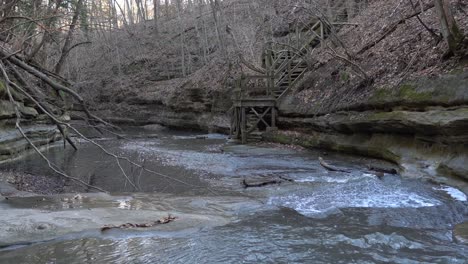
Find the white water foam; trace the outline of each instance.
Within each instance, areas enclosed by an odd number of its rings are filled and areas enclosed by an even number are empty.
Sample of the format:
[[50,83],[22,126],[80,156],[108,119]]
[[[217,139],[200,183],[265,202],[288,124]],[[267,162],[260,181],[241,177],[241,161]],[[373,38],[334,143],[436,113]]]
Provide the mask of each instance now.
[[436,190],[443,191],[450,195],[453,199],[464,202],[466,202],[468,199],[465,193],[455,188],[448,186],[442,186],[440,187],[435,187],[432,189]]
[[270,198],[268,203],[272,205],[276,205],[288,207],[294,209],[300,213],[309,216],[326,213],[341,208],[409,208],[432,207],[442,204],[439,200],[414,193],[402,187],[382,185],[379,180],[374,180],[370,179],[362,182],[356,182],[325,187],[326,188],[318,188],[310,193],[298,195],[294,194],[286,196]]
[[[354,181],[359,181],[367,178],[374,179],[377,177],[372,174],[365,173],[361,175],[351,174],[337,174],[329,176],[323,172],[319,172],[312,175],[309,173],[303,173],[303,175],[298,174],[300,173],[291,173],[288,177],[294,178],[296,182],[316,182],[321,183],[319,182],[330,183],[346,183]],[[303,176],[299,177],[298,176]]]

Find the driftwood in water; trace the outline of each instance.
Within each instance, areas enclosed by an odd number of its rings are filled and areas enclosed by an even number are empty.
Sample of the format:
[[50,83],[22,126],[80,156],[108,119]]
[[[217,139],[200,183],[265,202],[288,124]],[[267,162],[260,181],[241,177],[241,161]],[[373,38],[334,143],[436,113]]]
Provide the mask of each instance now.
[[292,182],[296,182],[292,179],[290,179],[283,176],[279,176],[280,179],[285,181]]
[[387,168],[374,166],[372,165],[368,165],[368,170],[382,173],[393,174],[397,174],[397,170],[393,168]]
[[382,180],[385,175],[385,173],[376,171],[375,170],[374,174],[378,179]]
[[273,180],[261,182],[255,183],[247,183],[245,179],[241,183],[244,188],[258,187],[262,187],[270,185],[278,185],[284,182],[284,181],[289,182],[294,182],[294,180],[292,179],[287,178],[283,176],[279,176],[279,179],[281,180]]
[[116,226],[117,225],[106,225],[101,228],[101,232],[105,232],[104,231],[116,228],[121,228],[119,229],[126,228],[145,228],[152,227],[156,225],[165,224],[169,223],[177,219],[176,217],[169,215],[166,217],[164,217],[156,221],[148,223],[138,224],[128,223]]
[[335,167],[331,165],[324,161],[322,157],[320,157],[318,158],[321,166],[330,171],[342,172],[346,173],[350,173],[350,171],[348,170],[343,169]]
[[278,185],[282,183],[282,181],[280,180],[274,180],[268,181],[257,183],[247,183],[245,179],[242,182],[242,184],[244,188],[259,187],[263,187],[269,185]]

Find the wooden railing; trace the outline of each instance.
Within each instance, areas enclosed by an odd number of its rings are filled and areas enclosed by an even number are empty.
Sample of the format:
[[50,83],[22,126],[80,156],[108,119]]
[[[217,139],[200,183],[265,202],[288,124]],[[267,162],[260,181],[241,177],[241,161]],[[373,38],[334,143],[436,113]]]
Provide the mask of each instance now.
[[[267,70],[274,79],[274,88],[277,89],[282,85],[287,83],[288,86],[286,90],[280,92],[282,94],[275,96],[278,101],[282,96],[302,78],[306,71],[306,69],[301,71],[301,67],[307,64],[304,56],[310,53],[309,48],[317,45],[319,43],[313,43],[316,41],[320,43],[324,36],[324,25],[320,20],[310,25],[310,24],[303,27],[299,32],[307,32],[300,37],[297,48],[287,44],[269,42],[267,45],[270,46],[266,49],[264,61]],[[291,77],[291,74],[296,71],[300,74],[294,78]]]
[[234,100],[239,100],[246,99],[254,97],[272,97],[274,88],[274,76],[268,74],[264,75],[243,75],[237,80],[234,96],[235,96]]
[[242,75],[237,81],[235,92],[235,100],[249,99],[256,97],[273,97],[277,100],[281,99],[291,88],[296,85],[303,76],[307,70],[306,68],[307,62],[305,56],[310,53],[310,48],[314,48],[323,40],[325,32],[324,25],[320,19],[303,27],[297,31],[298,38],[296,47],[283,43],[269,42],[264,52],[263,57],[265,64],[266,74],[262,75]]

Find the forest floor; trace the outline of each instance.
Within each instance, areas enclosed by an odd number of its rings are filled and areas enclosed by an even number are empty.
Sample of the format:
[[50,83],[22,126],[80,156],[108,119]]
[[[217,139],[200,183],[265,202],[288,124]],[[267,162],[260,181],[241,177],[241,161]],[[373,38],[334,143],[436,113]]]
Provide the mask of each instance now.
[[65,184],[65,180],[59,177],[50,175],[39,175],[22,172],[18,171],[8,170],[0,170],[0,196],[28,196],[36,194],[45,195],[49,195],[61,193],[63,192]]
[[[445,58],[448,47],[441,37],[435,8],[429,8],[418,16],[413,15],[420,11],[420,7],[413,8],[408,1],[393,2],[389,1],[373,1],[364,11],[350,22],[355,24],[341,27],[337,33],[338,38],[343,45],[334,49],[340,57],[348,58],[350,62],[346,62],[334,55],[329,43],[318,49],[314,58],[314,68],[304,79],[304,83],[294,92],[295,102],[306,108],[311,108],[315,105],[320,104],[320,108],[313,109],[317,113],[324,113],[349,107],[369,100],[376,90],[391,96],[407,83],[423,79],[433,79],[452,74],[457,74],[468,71],[468,55]],[[463,32],[468,33],[468,6],[459,1],[452,1],[455,19]],[[367,85],[360,70],[364,71],[372,79],[372,85]],[[432,1],[425,0],[423,6],[428,6]]]
[[[440,38],[440,32],[435,8],[429,8],[418,16],[412,16],[419,11],[420,7],[412,7],[408,1],[395,2],[380,0],[371,2],[365,10],[349,22],[354,25],[337,26],[337,37],[343,45],[339,45],[330,38],[309,57],[310,72],[306,74],[301,83],[287,95],[294,105],[292,112],[297,111],[298,115],[324,114],[338,110],[345,110],[369,101],[377,92],[387,97],[397,97],[402,87],[414,81],[437,79],[448,75],[468,72],[468,56],[457,56],[446,59],[447,44]],[[142,61],[141,56],[127,62],[122,68],[123,73],[99,73],[100,69],[90,76],[88,85],[95,89],[82,89],[90,100],[94,100],[96,109],[106,111],[108,115],[132,116],[141,106],[156,105],[173,112],[216,113],[224,114],[230,107],[230,94],[236,79],[242,72],[249,74],[249,70],[238,61],[237,55],[233,54],[226,60],[218,51],[210,55],[209,61],[184,77],[174,74],[173,79],[165,80],[161,77],[166,68],[179,59],[162,59],[149,55]],[[468,5],[458,1],[452,1],[455,18],[462,32],[468,32]],[[176,48],[158,46],[158,52],[177,53]],[[341,57],[348,57],[349,63],[331,54],[335,52]],[[251,63],[259,65],[259,58],[250,58]],[[361,70],[372,80],[363,80]],[[423,6],[428,6],[433,1],[423,0]],[[189,40],[195,36],[186,35]],[[461,99],[466,99],[464,94]]]

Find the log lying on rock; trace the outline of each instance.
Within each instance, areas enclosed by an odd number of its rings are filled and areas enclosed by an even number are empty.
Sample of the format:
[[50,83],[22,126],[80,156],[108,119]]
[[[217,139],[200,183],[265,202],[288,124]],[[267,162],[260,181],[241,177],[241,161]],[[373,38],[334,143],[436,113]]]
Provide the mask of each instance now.
[[295,180],[287,178],[283,176],[279,176],[280,179],[286,181],[291,182],[295,182]]
[[134,228],[147,228],[152,227],[156,225],[166,224],[176,220],[177,218],[173,216],[169,215],[168,216],[160,219],[156,221],[147,223],[140,224],[128,223],[120,225],[106,225],[102,227],[101,228],[101,232],[108,230],[117,228],[121,229]]
[[279,176],[279,179],[281,180],[273,180],[261,182],[253,183],[247,183],[245,179],[241,182],[242,186],[245,188],[258,187],[262,187],[270,185],[278,185],[284,182],[296,182],[292,179],[290,179],[283,176]]
[[392,168],[390,168],[378,167],[373,165],[369,165],[367,166],[368,170],[383,173],[392,174],[396,174],[398,173],[396,169]]
[[322,157],[320,157],[318,158],[321,166],[330,171],[341,172],[348,173],[352,172],[351,171],[339,168],[331,165],[324,161]]
[[269,185],[278,185],[282,183],[282,181],[280,180],[272,180],[263,182],[255,183],[247,183],[245,179],[242,182],[243,187],[246,188],[259,187],[263,187]]

